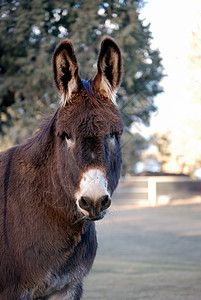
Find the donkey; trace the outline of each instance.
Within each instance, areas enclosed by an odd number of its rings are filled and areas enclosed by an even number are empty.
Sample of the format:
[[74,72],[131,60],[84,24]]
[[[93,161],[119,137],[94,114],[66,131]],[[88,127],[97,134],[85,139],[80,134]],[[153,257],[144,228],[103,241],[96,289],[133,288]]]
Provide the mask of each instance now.
[[68,40],[62,41],[57,47],[53,55],[53,73],[56,85],[61,95],[61,103],[54,115],[48,118],[34,136],[27,140],[22,144],[0,153],[0,300],[15,300],[42,299],[46,300],[67,299],[81,299],[82,293],[82,281],[91,268],[96,254],[97,244],[94,221],[102,219],[111,203],[111,196],[118,183],[122,159],[121,154],[120,137],[123,130],[123,124],[115,102],[115,95],[121,80],[122,69],[121,54],[119,48],[111,38],[105,37],[102,42],[97,64],[97,72],[92,81],[81,80],[78,70],[78,66],[72,43]]

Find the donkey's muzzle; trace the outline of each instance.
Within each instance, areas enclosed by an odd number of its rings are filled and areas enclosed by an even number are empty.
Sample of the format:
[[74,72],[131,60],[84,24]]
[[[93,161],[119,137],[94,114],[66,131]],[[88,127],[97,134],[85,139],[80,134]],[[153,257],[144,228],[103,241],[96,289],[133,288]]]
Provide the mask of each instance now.
[[79,206],[86,217],[87,219],[95,221],[95,220],[99,220],[103,218],[107,210],[111,204],[111,200],[109,196],[110,195],[104,195],[97,199],[96,200],[89,198],[91,197],[83,196],[82,196],[78,202]]

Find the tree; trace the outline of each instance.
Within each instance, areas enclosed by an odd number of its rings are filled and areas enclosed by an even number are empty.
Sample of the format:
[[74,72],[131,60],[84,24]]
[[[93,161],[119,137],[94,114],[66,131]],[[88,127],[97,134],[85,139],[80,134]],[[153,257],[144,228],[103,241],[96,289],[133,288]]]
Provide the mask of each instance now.
[[123,159],[122,174],[123,176],[127,174],[132,174],[136,172],[135,167],[135,166],[141,159],[141,155],[144,150],[147,149],[148,145],[148,141],[143,137],[139,134],[134,134],[136,135],[131,134],[128,130],[123,134],[122,139],[122,143]]
[[[73,42],[82,74],[88,79],[95,75],[95,63],[101,39],[105,35],[110,35],[115,39],[122,50],[124,65],[124,73],[122,85],[119,91],[118,100],[126,131],[129,132],[133,122],[140,120],[148,125],[151,113],[156,109],[153,102],[153,98],[162,91],[159,83],[163,73],[159,52],[150,48],[151,37],[149,26],[144,26],[139,17],[139,10],[144,5],[144,1],[140,0],[133,1],[129,0],[120,1],[114,0],[84,1],[72,0],[65,2],[61,1],[17,0],[10,1],[2,0],[1,5],[0,17],[1,21],[0,26],[1,33],[0,40],[0,134],[9,136],[13,143],[19,142],[21,138],[28,136],[41,118],[38,110],[48,114],[55,105],[58,96],[52,84],[51,71],[51,56],[56,45],[60,40],[67,37]],[[18,135],[21,128],[27,128],[17,141],[15,132],[18,127]],[[130,134],[131,144],[135,143],[136,138]],[[15,123],[15,128],[7,129]],[[128,147],[129,143],[124,146]]]
[[152,135],[150,139],[150,144],[156,148],[155,155],[153,155],[153,158],[160,163],[160,172],[165,172],[165,166],[169,160],[171,156],[171,151],[170,153],[169,147],[171,143],[169,136],[169,132],[162,134],[161,135],[157,134]]

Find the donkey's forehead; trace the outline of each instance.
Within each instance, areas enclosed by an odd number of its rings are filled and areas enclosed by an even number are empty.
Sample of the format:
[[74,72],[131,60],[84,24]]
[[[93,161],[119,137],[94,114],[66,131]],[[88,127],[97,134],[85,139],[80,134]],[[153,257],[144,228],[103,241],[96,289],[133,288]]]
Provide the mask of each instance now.
[[58,124],[61,130],[69,129],[74,132],[78,131],[81,133],[88,135],[95,135],[112,130],[121,132],[123,127],[122,121],[118,110],[112,102],[108,99],[102,98],[94,93],[92,95],[86,85],[84,84],[80,91],[76,92],[72,97],[72,101],[65,106],[61,108],[58,118]]

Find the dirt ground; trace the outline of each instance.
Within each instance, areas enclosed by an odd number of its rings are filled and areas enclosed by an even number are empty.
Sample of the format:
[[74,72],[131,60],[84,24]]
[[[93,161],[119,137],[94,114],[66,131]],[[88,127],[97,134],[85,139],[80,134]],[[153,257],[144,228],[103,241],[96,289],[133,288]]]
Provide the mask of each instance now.
[[103,220],[96,222],[99,247],[96,259],[92,270],[84,282],[84,300],[150,300],[201,300],[201,204],[195,204],[139,208],[134,207],[116,206],[114,204],[107,216]]

